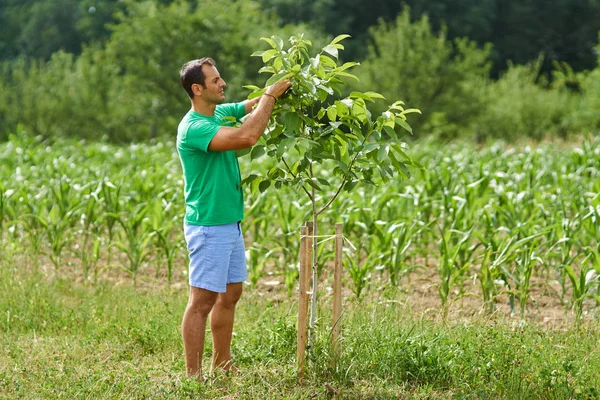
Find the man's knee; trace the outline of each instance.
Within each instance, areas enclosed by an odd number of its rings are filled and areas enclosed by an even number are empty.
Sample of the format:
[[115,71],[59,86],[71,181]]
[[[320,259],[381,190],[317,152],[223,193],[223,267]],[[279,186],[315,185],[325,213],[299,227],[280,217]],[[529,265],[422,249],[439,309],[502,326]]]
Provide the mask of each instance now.
[[228,284],[227,287],[226,292],[219,294],[218,303],[219,301],[220,306],[227,308],[234,308],[237,303],[241,297],[243,290],[242,283],[236,283],[232,284]]
[[189,301],[187,306],[190,311],[196,313],[206,316],[210,313],[217,300],[219,294],[217,292],[213,292],[203,289],[191,287]]

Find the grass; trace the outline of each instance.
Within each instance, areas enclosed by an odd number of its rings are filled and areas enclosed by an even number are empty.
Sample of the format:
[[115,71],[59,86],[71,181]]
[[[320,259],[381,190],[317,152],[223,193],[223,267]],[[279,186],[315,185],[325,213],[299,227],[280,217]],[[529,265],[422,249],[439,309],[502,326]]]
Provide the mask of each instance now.
[[0,398],[100,398],[238,398],[242,399],[273,398],[307,399],[312,398],[474,398],[539,399],[598,398],[600,362],[597,325],[589,324],[570,330],[546,330],[530,324],[514,324],[509,320],[456,321],[443,324],[409,314],[401,302],[368,300],[345,302],[343,353],[335,368],[330,368],[328,356],[329,308],[323,303],[305,381],[299,385],[295,372],[295,303],[291,301],[274,301],[254,290],[247,290],[238,308],[233,349],[240,373],[234,376],[216,376],[202,384],[184,379],[183,352],[179,329],[181,317],[187,299],[185,290],[172,290],[158,285],[141,289],[101,281],[95,286],[84,286],[64,278],[48,278],[41,272],[35,273],[16,264],[0,263],[0,329],[3,345],[0,355]]

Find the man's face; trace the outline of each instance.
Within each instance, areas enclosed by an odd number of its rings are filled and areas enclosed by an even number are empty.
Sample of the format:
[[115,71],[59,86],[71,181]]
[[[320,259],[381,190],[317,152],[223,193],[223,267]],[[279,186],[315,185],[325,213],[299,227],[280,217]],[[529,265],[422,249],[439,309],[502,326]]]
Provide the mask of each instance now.
[[210,103],[217,104],[222,103],[225,99],[224,90],[226,83],[221,77],[216,67],[205,64],[202,66],[205,77],[205,87],[201,87],[201,96],[203,100]]

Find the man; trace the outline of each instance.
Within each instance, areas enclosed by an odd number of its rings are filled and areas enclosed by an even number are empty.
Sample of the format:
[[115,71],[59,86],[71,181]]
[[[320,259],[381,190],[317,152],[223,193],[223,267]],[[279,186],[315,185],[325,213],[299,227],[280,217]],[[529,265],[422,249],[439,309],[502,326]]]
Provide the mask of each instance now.
[[[189,272],[190,291],[188,304],[183,317],[182,328],[187,376],[203,379],[202,366],[206,323],[209,313],[213,342],[212,368],[221,368],[227,372],[233,364],[230,349],[236,304],[241,296],[243,283],[247,278],[244,244],[240,224],[244,214],[240,172],[235,150],[252,147],[258,140],[266,128],[276,101],[291,85],[289,79],[283,80],[267,88],[265,94],[258,98],[240,103],[222,104],[225,99],[224,89],[226,85],[211,58],[204,58],[186,63],[180,71],[180,81],[191,100],[191,109],[183,118],[178,127],[177,146],[184,174],[186,210],[184,228],[190,259]],[[225,117],[233,117],[237,120],[252,112],[239,128],[231,127],[232,123]]]

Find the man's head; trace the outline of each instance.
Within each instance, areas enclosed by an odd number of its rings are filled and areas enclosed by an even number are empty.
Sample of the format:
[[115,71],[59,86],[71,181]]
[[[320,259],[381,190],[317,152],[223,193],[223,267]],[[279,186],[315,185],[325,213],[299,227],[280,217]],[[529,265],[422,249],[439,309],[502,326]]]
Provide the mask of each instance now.
[[180,81],[182,86],[186,91],[190,99],[194,100],[194,96],[199,96],[205,101],[213,103],[221,103],[225,99],[223,90],[226,85],[225,81],[221,78],[216,66],[215,61],[211,58],[205,57],[205,58],[189,61],[183,66],[180,72]]

